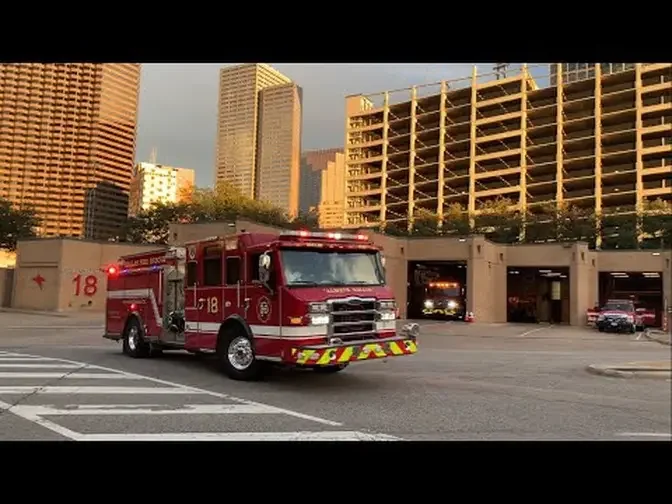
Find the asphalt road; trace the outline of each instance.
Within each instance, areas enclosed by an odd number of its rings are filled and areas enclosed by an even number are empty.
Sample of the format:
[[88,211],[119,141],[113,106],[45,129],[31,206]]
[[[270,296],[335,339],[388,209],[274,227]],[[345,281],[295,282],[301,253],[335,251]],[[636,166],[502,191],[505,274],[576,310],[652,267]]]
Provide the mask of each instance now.
[[605,335],[583,329],[502,324],[424,323],[418,355],[353,365],[339,375],[324,376],[305,371],[276,370],[264,382],[242,383],[226,379],[209,360],[180,353],[167,353],[161,358],[134,360],[122,355],[120,345],[102,340],[100,320],[95,317],[71,319],[0,312],[0,440],[204,440],[208,439],[237,440],[394,440],[670,440],[670,382],[665,380],[604,378],[586,373],[586,364],[670,359],[670,347],[625,335]]

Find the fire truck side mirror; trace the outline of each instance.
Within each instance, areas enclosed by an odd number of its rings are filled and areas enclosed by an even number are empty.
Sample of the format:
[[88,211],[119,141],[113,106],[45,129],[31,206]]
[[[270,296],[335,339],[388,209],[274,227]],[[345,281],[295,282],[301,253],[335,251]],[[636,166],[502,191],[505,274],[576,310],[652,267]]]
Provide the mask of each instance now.
[[263,284],[267,284],[270,278],[271,256],[267,253],[263,253],[259,258],[259,279]]

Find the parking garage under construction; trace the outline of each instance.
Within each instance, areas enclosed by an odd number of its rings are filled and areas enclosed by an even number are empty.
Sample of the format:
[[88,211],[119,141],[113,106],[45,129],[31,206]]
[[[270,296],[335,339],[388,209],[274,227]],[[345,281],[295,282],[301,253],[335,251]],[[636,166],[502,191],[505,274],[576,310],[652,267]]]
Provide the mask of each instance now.
[[562,72],[558,70],[555,85],[550,86],[549,65],[512,68],[506,76],[473,72],[472,77],[367,96],[351,96],[346,99],[346,160],[347,166],[345,228],[375,227],[383,223],[405,224],[423,209],[442,217],[456,209],[475,215],[490,200],[507,197],[518,210],[533,212],[550,204],[570,204],[604,214],[625,214],[639,211],[646,200],[672,200],[672,63],[640,64],[616,73],[602,74],[598,64],[591,78],[562,83]]

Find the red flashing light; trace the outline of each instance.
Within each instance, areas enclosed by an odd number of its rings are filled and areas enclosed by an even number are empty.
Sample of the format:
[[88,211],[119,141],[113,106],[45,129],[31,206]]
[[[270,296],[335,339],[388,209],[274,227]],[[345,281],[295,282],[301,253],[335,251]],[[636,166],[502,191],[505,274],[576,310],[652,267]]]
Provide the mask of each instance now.
[[118,271],[118,269],[114,266],[109,266],[107,269],[107,274],[110,275],[115,275]]
[[308,231],[303,230],[299,231],[299,236],[304,237],[308,237],[310,236],[310,232]]
[[136,311],[137,309],[137,305],[135,303],[131,303],[129,307],[130,311]]

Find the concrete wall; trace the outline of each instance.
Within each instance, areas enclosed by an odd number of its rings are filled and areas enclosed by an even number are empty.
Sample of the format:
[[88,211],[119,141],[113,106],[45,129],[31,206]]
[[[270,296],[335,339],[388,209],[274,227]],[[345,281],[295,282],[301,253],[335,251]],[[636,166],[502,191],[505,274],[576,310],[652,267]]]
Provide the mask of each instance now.
[[[507,267],[569,267],[569,322],[573,325],[584,325],[586,311],[598,301],[598,274],[602,271],[656,271],[662,273],[664,296],[668,306],[672,305],[672,251],[590,251],[585,243],[529,245],[497,245],[477,235],[466,239],[440,238],[415,238],[393,237],[363,231],[381,248],[386,259],[386,277],[396,296],[402,317],[406,315],[409,261],[453,260],[467,262],[467,309],[475,313],[478,322],[505,322],[507,317]],[[38,239],[18,242],[17,267],[14,271],[0,269],[0,304],[8,302],[3,285],[12,282],[11,307],[27,309],[68,311],[73,310],[100,311],[104,310],[106,278],[103,269],[118,260],[119,256],[159,248],[155,245],[138,245],[66,239]],[[187,241],[244,231],[270,233],[280,233],[280,229],[248,221],[240,220],[234,223],[174,224],[170,226],[170,245],[182,245]],[[88,276],[89,287],[85,291]]]
[[13,290],[13,286],[14,268],[6,268],[2,267],[0,270],[0,307],[11,307],[11,302]]
[[121,255],[159,248],[155,245],[143,245],[88,241],[71,239],[36,239],[19,242],[17,249],[17,266],[13,281],[13,292],[11,306],[15,308],[45,311],[103,311],[105,307],[106,291],[106,276],[104,272],[105,267],[115,263]]

